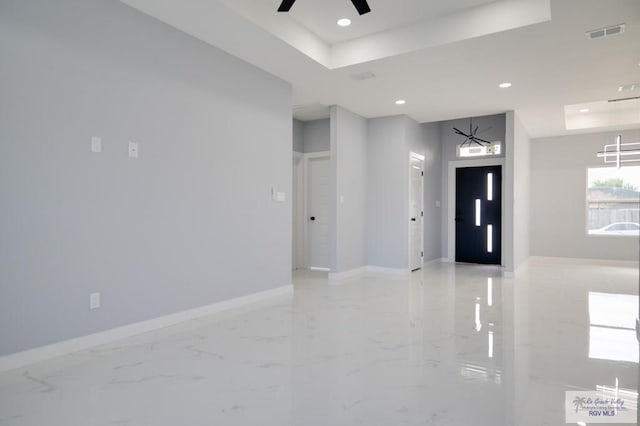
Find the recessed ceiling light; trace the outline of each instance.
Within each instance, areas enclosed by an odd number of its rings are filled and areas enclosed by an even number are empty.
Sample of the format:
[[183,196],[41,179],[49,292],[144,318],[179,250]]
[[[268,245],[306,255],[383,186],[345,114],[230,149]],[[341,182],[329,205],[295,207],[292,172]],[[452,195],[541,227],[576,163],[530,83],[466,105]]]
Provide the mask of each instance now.
[[588,109],[590,108],[583,108],[579,110],[579,112],[584,113],[591,111]]
[[499,84],[499,87],[502,88],[508,88],[512,86],[513,85],[509,82],[506,82]]
[[400,100],[396,100],[395,103],[397,105],[402,105],[406,104],[406,101],[402,99],[398,99]]
[[351,20],[347,18],[342,18],[337,21],[337,25],[341,26],[342,27],[346,27],[350,25],[351,25]]

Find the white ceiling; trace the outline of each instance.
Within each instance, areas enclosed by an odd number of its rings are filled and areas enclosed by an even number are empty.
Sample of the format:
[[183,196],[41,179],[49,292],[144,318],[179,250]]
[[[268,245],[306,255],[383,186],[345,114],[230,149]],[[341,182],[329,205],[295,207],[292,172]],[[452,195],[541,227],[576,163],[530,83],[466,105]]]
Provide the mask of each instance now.
[[[494,0],[461,0],[451,1],[429,0],[397,0],[393,1],[379,0],[367,1],[374,12],[359,16],[350,0],[297,0],[290,11],[290,15],[293,19],[331,45],[389,30],[455,13],[472,7],[479,6],[494,2]],[[348,18],[358,24],[343,28],[336,28],[336,21],[341,18]],[[272,11],[281,1],[267,0]]]
[[[289,14],[275,12],[280,0],[120,0],[125,3],[253,64],[291,83],[296,116],[307,121],[326,113],[324,106],[338,104],[366,117],[406,114],[420,122],[426,122],[497,113],[515,109],[531,137],[538,137],[599,130],[605,126],[566,130],[564,106],[597,102],[620,97],[617,86],[640,81],[640,0],[550,0],[466,0],[369,0],[372,13],[358,17],[349,0],[298,0]],[[589,41],[584,32],[621,23],[627,24],[625,34]],[[339,14],[348,13],[354,24],[345,32],[334,24]],[[376,79],[357,81],[351,75],[365,71],[374,72]],[[514,83],[510,89],[499,89],[498,84],[505,80]],[[640,109],[636,121],[621,127],[640,127]],[[406,105],[398,106],[393,102],[399,98],[407,99]],[[640,95],[637,91],[625,93],[625,97]]]

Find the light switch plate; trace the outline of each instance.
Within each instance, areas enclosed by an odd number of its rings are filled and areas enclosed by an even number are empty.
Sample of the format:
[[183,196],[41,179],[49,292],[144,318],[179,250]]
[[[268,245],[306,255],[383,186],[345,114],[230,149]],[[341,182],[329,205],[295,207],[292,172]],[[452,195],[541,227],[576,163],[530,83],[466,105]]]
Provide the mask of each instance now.
[[129,158],[138,158],[139,153],[138,144],[139,143],[133,142],[129,142],[128,149],[128,154]]
[[441,207],[441,204],[439,200],[438,199],[435,203],[435,205],[437,208]]
[[285,202],[286,200],[286,193],[284,192],[277,192],[276,199],[277,202]]
[[101,297],[100,293],[91,293],[90,296],[90,309],[95,309],[100,308],[101,304]]
[[102,141],[100,137],[95,137],[95,136],[91,138],[91,151],[94,153],[100,153],[102,150]]

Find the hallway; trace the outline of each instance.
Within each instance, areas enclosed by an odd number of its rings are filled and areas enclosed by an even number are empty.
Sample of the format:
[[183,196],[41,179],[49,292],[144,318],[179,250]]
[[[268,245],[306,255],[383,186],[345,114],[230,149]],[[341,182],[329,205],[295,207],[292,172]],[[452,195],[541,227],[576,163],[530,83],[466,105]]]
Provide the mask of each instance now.
[[432,263],[408,277],[370,276],[328,284],[325,273],[298,271],[294,273],[294,294],[154,332],[0,375],[0,426],[37,425],[305,425],[443,425],[522,426],[563,425],[565,391],[602,389],[627,400],[633,407],[637,403],[638,349],[633,322],[637,311],[638,265],[626,263],[591,264],[584,261],[533,258],[512,278],[503,278],[498,267]]

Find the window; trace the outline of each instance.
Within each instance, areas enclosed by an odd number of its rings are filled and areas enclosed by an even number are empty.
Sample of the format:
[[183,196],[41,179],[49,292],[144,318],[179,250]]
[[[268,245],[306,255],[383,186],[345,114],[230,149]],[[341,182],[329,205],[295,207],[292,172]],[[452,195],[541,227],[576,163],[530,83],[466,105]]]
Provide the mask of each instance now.
[[589,235],[630,236],[640,236],[640,166],[619,168],[607,167],[589,168],[587,174],[587,229]]
[[461,144],[457,146],[457,157],[469,157],[488,156],[501,155],[501,141],[496,141],[489,145],[472,145],[474,146]]

